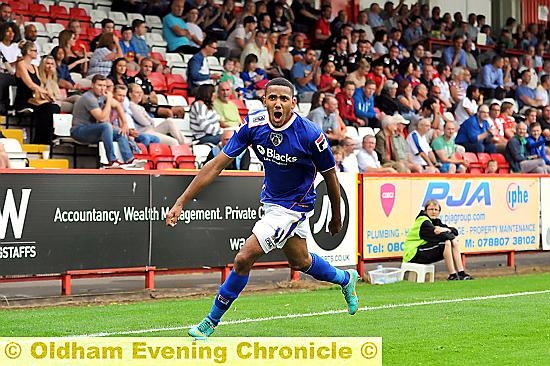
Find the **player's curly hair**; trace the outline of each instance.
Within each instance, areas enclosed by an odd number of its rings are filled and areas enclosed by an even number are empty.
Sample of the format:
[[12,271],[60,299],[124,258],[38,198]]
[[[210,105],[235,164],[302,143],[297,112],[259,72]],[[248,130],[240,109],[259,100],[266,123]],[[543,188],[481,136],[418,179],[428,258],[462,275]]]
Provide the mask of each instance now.
[[286,79],[281,77],[277,77],[269,81],[266,86],[265,90],[267,91],[270,86],[281,86],[288,87],[291,91],[293,95],[294,93],[294,87],[292,83]]

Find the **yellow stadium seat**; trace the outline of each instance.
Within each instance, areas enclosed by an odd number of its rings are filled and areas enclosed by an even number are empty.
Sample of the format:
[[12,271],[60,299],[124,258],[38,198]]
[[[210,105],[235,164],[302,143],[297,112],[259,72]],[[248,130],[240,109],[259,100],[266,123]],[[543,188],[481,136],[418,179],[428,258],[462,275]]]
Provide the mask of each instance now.
[[1,131],[3,135],[7,138],[12,138],[18,140],[20,144],[23,144],[23,135],[24,137],[23,130],[21,129],[2,129]]
[[29,167],[33,168],[44,169],[68,169],[69,167],[69,161],[66,159],[29,159]]

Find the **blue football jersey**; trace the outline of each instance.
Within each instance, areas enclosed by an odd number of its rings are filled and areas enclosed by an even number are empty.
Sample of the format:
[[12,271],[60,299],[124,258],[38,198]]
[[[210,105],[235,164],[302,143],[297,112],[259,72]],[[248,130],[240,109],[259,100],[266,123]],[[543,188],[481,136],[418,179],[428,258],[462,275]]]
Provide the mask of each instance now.
[[335,161],[326,137],[319,127],[312,122],[294,113],[290,121],[280,128],[276,128],[270,124],[268,112],[264,109],[255,112],[247,116],[237,133],[235,133],[223,150],[228,157],[234,158],[251,145],[257,156],[264,164],[265,176],[261,194],[261,203],[267,203],[276,204],[295,211],[308,212],[314,209],[315,194],[314,183],[317,172],[322,172],[335,168]]

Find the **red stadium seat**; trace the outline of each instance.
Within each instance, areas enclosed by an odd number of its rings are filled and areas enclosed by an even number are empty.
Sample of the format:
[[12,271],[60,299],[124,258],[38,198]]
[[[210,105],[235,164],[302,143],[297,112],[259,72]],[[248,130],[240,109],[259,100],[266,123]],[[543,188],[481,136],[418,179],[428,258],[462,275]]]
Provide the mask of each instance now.
[[165,60],[162,54],[158,52],[151,52],[150,54],[151,58],[156,60],[159,61],[162,65],[164,68],[167,64],[167,60]]
[[484,171],[486,170],[488,162],[492,159],[490,154],[486,153],[477,153],[477,156],[478,160],[482,167]]
[[30,16],[30,13],[28,9],[28,4],[23,2],[10,2],[9,4],[13,13],[17,16],[21,15],[26,16]]
[[154,164],[155,169],[169,169],[175,167],[175,160],[171,150],[169,146],[161,143],[151,143],[149,146],[149,153],[151,157]]
[[40,18],[49,18],[50,16],[50,12],[49,14],[48,10],[45,5],[41,4],[29,4],[28,9],[32,17],[36,19],[37,17]]
[[168,91],[167,82],[166,84],[166,79],[162,73],[158,72],[152,72],[149,77],[149,79],[151,82],[156,93],[164,93]]
[[175,164],[178,169],[197,169],[195,164],[196,158],[191,149],[188,145],[177,145],[170,147],[173,154],[175,158]]
[[96,28],[90,27],[87,29],[87,33],[88,39],[92,40],[93,39],[97,36],[102,32],[100,28]]
[[464,159],[469,162],[469,173],[476,174],[481,174],[482,172],[482,167],[478,160],[478,159],[475,153],[469,152],[465,152],[464,155]]
[[[186,81],[181,74],[169,74],[167,75],[166,76],[166,82],[168,89],[168,94],[172,94],[187,96],[187,91],[188,85]],[[185,91],[185,95],[181,93],[181,91]],[[176,91],[180,91],[179,93]]]
[[503,155],[499,153],[491,153],[491,158],[496,161],[497,161],[500,173],[505,173],[505,174],[509,173],[510,168],[508,163]]
[[188,145],[176,145],[174,146],[170,146],[170,148],[172,155],[176,158],[180,156],[191,156],[195,157],[191,149]]
[[81,21],[81,22],[90,23],[91,19],[91,17],[87,14],[86,9],[73,7],[74,8],[70,8],[69,13],[71,19],[75,19]]
[[64,6],[60,6],[52,5],[50,7],[50,17],[52,20],[56,20],[60,19],[69,20],[70,16],[67,10]]
[[140,149],[142,153],[141,154],[135,153],[134,154],[134,158],[139,159],[143,159],[148,161],[144,168],[146,170],[152,169],[154,166],[154,164],[151,156],[150,156],[146,146],[142,143],[137,143],[137,144]]

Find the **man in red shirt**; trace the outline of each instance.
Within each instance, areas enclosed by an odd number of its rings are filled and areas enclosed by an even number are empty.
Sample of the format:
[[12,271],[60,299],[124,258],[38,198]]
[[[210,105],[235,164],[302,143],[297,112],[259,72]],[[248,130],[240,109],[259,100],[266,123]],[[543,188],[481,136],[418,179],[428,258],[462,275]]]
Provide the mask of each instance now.
[[365,125],[365,121],[357,119],[355,113],[353,96],[355,89],[355,85],[353,81],[346,81],[341,91],[336,96],[338,103],[338,107],[340,116],[344,122],[348,126],[354,126],[356,127]]
[[330,20],[332,13],[332,9],[330,5],[324,5],[321,9],[321,16],[317,22],[315,28],[315,46],[317,47],[321,46],[322,47],[324,43],[329,39],[331,35],[330,24]]

